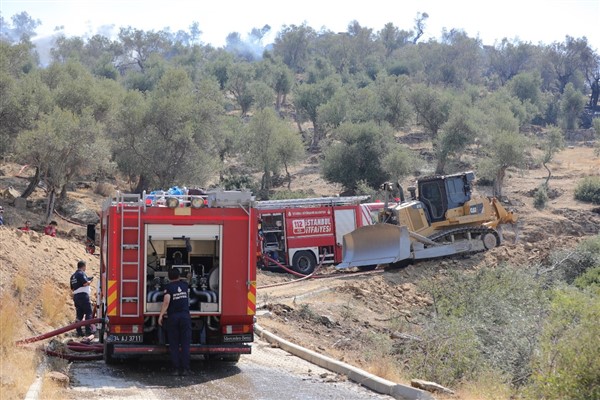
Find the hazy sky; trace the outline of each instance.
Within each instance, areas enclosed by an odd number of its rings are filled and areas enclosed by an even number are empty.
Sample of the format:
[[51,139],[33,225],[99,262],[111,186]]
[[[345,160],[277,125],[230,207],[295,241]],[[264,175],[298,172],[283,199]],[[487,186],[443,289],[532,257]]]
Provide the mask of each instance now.
[[57,26],[63,26],[66,36],[93,34],[98,33],[101,27],[112,26],[115,34],[119,27],[131,27],[144,30],[159,30],[169,26],[173,32],[188,29],[192,22],[197,21],[202,32],[201,41],[218,47],[223,46],[228,32],[239,32],[243,39],[252,28],[261,28],[267,24],[271,26],[273,35],[279,31],[282,25],[299,25],[305,22],[316,30],[324,28],[337,32],[346,31],[350,21],[357,20],[361,26],[371,28],[377,33],[388,21],[403,30],[412,30],[417,12],[425,12],[430,16],[426,22],[425,37],[439,39],[443,28],[464,30],[470,37],[478,37],[488,46],[504,38],[515,38],[535,44],[542,43],[563,42],[566,35],[578,38],[585,36],[593,49],[600,52],[600,0],[394,0],[301,0],[297,1],[281,0],[167,0],[0,0],[0,13],[9,22],[14,14],[25,11],[32,17],[43,21],[37,32],[46,35],[52,33]]

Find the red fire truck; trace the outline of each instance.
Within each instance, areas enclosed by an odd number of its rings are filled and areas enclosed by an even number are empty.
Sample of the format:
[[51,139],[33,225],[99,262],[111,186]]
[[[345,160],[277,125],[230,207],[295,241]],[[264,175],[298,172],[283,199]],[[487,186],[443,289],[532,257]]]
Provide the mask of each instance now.
[[267,261],[262,256],[258,265],[276,268],[278,264],[291,268],[299,273],[306,275],[312,273],[319,262],[326,264],[336,264],[342,261],[342,240],[343,236],[359,227],[373,224],[377,219],[377,212],[383,208],[383,203],[360,203],[370,196],[351,196],[347,197],[334,197],[257,201],[255,205],[258,211],[260,239],[259,245],[261,253],[268,256]]
[[98,315],[105,320],[100,329],[100,340],[104,343],[104,359],[108,364],[120,358],[135,357],[150,354],[167,354],[168,337],[157,322],[169,268],[178,268],[190,286],[190,306],[192,321],[192,338],[191,353],[218,360],[237,361],[241,354],[249,354],[251,350],[249,343],[253,341],[253,327],[255,311],[256,277],[257,220],[254,198],[248,191],[216,191],[201,195],[118,194],[107,200],[102,210],[100,248],[101,278],[98,300]]

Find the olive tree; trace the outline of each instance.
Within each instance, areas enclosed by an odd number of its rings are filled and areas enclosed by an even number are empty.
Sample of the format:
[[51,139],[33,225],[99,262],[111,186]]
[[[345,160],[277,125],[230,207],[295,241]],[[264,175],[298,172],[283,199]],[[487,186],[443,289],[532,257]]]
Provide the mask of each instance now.
[[512,131],[500,131],[490,133],[491,139],[489,143],[489,147],[484,151],[484,156],[478,164],[483,176],[493,180],[493,194],[497,197],[501,197],[507,170],[509,167],[523,167],[527,149],[527,140],[522,134]]
[[195,87],[182,69],[169,69],[159,81],[156,89],[146,95],[133,91],[129,92],[123,101],[118,113],[114,130],[115,140],[114,153],[121,169],[137,182],[135,190],[137,192],[156,186],[163,188],[178,184],[201,185],[205,184],[216,168],[215,161],[202,149],[211,143],[206,140],[206,130],[201,123],[211,115],[211,111],[203,108],[195,97]]
[[39,178],[45,183],[47,191],[47,200],[45,218],[45,224],[49,221],[54,211],[57,196],[59,192],[74,176],[87,172],[92,172],[110,165],[110,148],[105,138],[101,133],[101,126],[94,118],[90,110],[84,110],[80,115],[57,107],[49,114],[43,116],[35,128],[24,132],[17,138],[16,152],[20,160],[36,168]]
[[295,133],[291,126],[279,117],[273,109],[266,108],[256,112],[248,124],[244,145],[247,150],[242,155],[246,163],[262,172],[261,187],[262,195],[266,198],[273,185],[272,181],[273,175],[278,174],[284,167],[289,181],[290,177],[288,167],[296,163],[305,152],[299,135]]
[[[386,170],[383,163],[384,158],[389,155],[394,147],[393,130],[387,125],[378,125],[372,122],[364,123],[345,123],[333,132],[333,136],[336,141],[324,151],[324,158],[322,164],[322,175],[327,181],[340,184],[347,190],[354,191],[360,181],[364,181],[370,186],[375,188],[390,178],[390,171]],[[387,162],[399,164],[391,158]]]

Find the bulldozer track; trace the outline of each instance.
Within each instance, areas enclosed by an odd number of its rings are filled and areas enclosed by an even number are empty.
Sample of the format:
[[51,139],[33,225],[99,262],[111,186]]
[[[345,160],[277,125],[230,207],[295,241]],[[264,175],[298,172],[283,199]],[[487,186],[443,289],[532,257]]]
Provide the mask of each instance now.
[[493,229],[484,227],[461,227],[456,229],[445,230],[435,234],[429,236],[428,239],[436,242],[441,243],[444,238],[450,235],[457,235],[467,237],[470,233],[471,237],[475,236],[479,238],[483,237],[485,234],[490,233],[494,235],[496,239],[496,246],[500,245],[501,241],[500,237],[497,231]]

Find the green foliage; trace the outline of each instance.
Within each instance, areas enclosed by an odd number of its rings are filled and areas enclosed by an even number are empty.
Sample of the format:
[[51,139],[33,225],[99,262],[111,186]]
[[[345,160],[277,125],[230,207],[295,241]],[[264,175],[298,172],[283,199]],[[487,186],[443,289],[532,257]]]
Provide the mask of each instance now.
[[443,124],[447,122],[450,116],[452,101],[450,94],[439,89],[432,88],[424,85],[415,85],[411,90],[408,96],[408,100],[418,117],[419,124],[423,125],[432,138],[436,138],[439,130]]
[[401,181],[410,174],[418,170],[421,164],[421,160],[416,157],[409,148],[401,145],[391,146],[390,151],[383,157],[382,162],[383,169],[387,172],[391,180],[397,182]]
[[[472,274],[454,273],[441,283],[437,282],[423,282],[420,286],[434,298],[434,305],[437,318],[429,322],[435,328],[430,328],[430,337],[423,342],[429,342],[436,337],[438,342],[446,338],[462,337],[462,341],[455,345],[448,341],[448,347],[427,361],[432,369],[435,363],[452,369],[452,363],[446,363],[446,357],[455,357],[454,353],[467,354],[484,370],[489,369],[506,372],[514,384],[521,384],[529,372],[529,360],[535,348],[537,335],[547,307],[547,301],[540,283],[536,281],[532,275],[523,270],[506,267],[497,267],[493,269],[484,268]],[[472,379],[476,372],[458,363],[454,372],[450,376],[454,381],[462,379]],[[409,365],[414,363],[410,358]]]
[[324,178],[330,182],[340,183],[345,189],[355,190],[359,181],[363,180],[373,187],[377,187],[389,178],[389,172],[383,166],[383,159],[389,152],[394,139],[391,130],[386,126],[378,126],[372,122],[368,123],[354,124],[348,123],[344,124],[334,132],[335,136],[339,141],[332,144],[325,152],[322,168]]
[[548,197],[546,185],[542,184],[537,189],[534,196],[534,202],[533,204],[536,209],[540,210],[544,209],[548,200]]
[[600,140],[600,118],[594,118],[593,121],[592,125],[594,130],[596,139]]
[[460,160],[461,156],[467,147],[474,142],[477,132],[477,125],[473,117],[466,107],[457,105],[453,110],[449,119],[442,127],[442,132],[435,141],[436,154],[438,161],[435,173],[444,175],[446,163],[450,157],[455,157]]
[[248,165],[258,169],[262,172],[261,191],[268,191],[273,187],[272,176],[278,174],[283,169],[287,170],[289,166],[298,162],[304,156],[304,148],[300,138],[285,121],[281,120],[273,109],[266,108],[257,112],[250,121],[247,127],[247,133],[243,141],[244,151],[244,159]]
[[590,288],[599,292],[596,293],[600,295],[600,265],[589,269],[584,273],[575,279],[574,284],[577,288],[583,289]]
[[585,97],[574,87],[572,83],[568,83],[566,86],[560,102],[560,118],[562,127],[566,130],[572,130],[578,128],[578,119],[585,106]]
[[411,341],[403,348],[398,351],[401,359],[406,360],[405,367],[411,378],[425,379],[449,386],[454,385],[461,381],[474,380],[478,374],[488,367],[475,329],[471,326],[465,326],[460,319],[451,317],[430,320],[419,334],[419,340]]
[[232,176],[227,176],[222,179],[220,185],[223,189],[228,190],[235,190],[256,188],[257,186],[256,182],[250,176],[244,175],[230,175]]
[[575,190],[574,195],[575,199],[586,202],[590,202],[593,204],[600,204],[600,177],[596,176],[589,176],[591,177],[586,177],[579,181]]
[[378,97],[377,101],[379,114],[373,113],[376,120],[387,121],[390,125],[396,129],[401,129],[409,123],[411,115],[410,105],[406,98],[409,92],[408,86],[409,82],[407,78],[393,75],[387,76],[381,73],[377,78],[374,86]]
[[507,169],[512,166],[519,168],[523,166],[528,145],[527,139],[518,132],[497,131],[491,133],[491,143],[485,150],[486,157],[482,157],[478,164],[478,169],[483,177],[494,181],[494,194],[497,198],[502,196],[502,190]]
[[540,343],[540,351],[536,355],[533,364],[533,372],[530,385],[527,391],[530,399],[561,399],[588,400],[600,398],[600,329],[600,298],[598,293],[583,292],[573,288],[555,291],[549,316],[545,324]]

